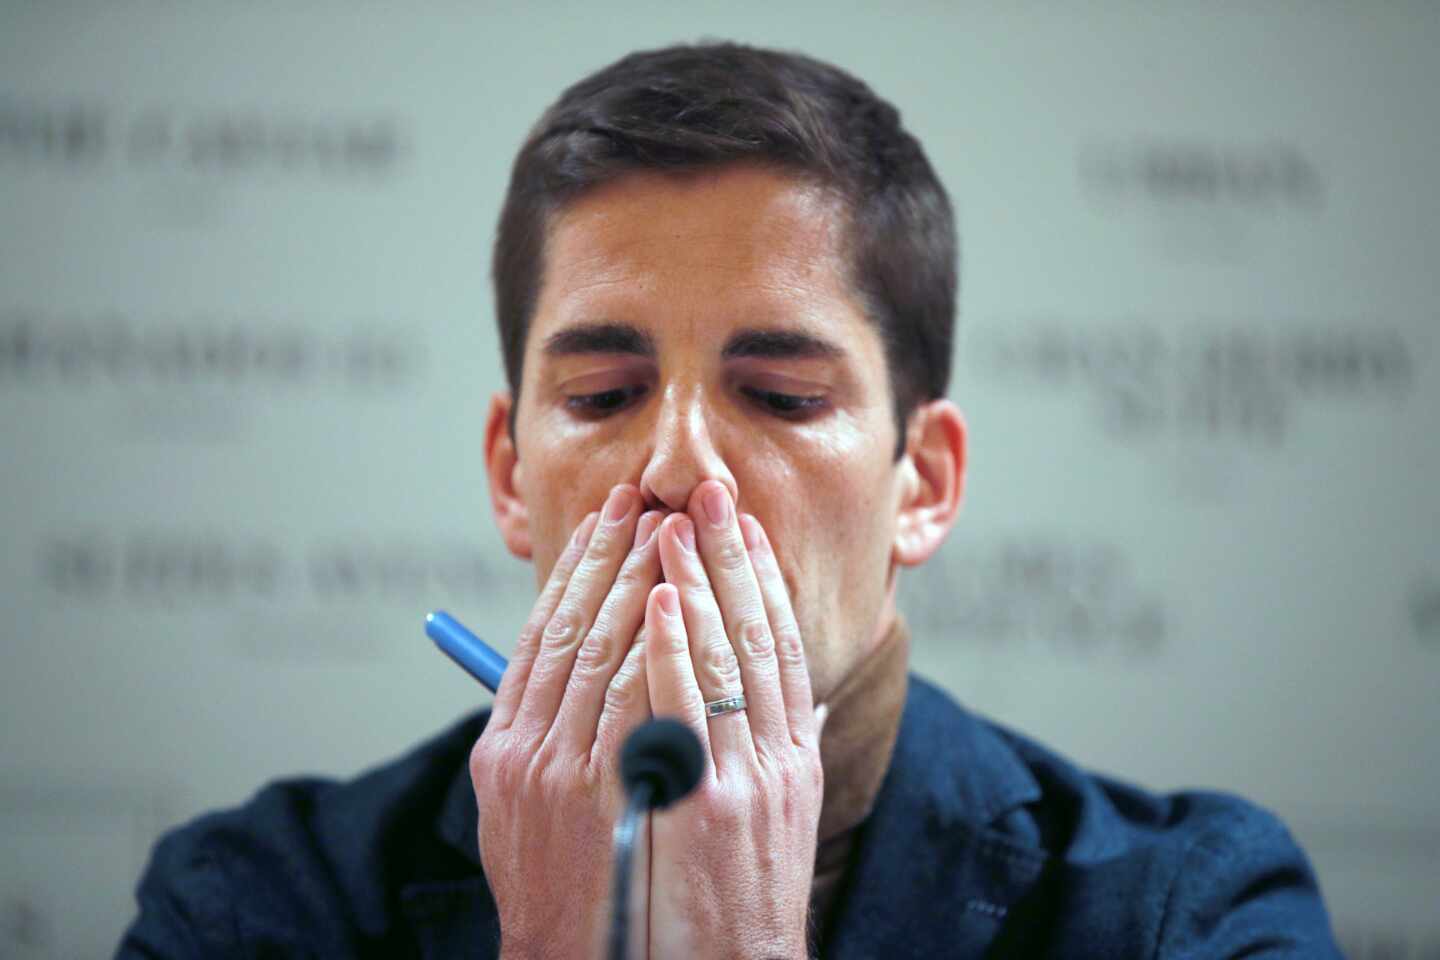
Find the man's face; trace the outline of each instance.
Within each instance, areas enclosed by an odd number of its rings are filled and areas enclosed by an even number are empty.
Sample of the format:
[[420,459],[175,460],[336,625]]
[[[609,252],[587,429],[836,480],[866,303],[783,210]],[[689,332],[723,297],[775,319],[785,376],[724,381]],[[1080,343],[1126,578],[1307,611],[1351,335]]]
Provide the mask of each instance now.
[[638,485],[649,508],[684,510],[693,489],[705,479],[718,479],[764,527],[774,545],[804,638],[815,696],[822,701],[882,636],[892,614],[892,559],[903,488],[883,345],[845,280],[840,210],[834,198],[768,170],[741,166],[677,176],[634,174],[582,196],[555,220],[547,241],[544,280],[525,349],[521,397],[515,423],[518,461],[512,474],[525,534],[506,537],[515,551],[532,556],[542,584],[576,525],[620,482]]

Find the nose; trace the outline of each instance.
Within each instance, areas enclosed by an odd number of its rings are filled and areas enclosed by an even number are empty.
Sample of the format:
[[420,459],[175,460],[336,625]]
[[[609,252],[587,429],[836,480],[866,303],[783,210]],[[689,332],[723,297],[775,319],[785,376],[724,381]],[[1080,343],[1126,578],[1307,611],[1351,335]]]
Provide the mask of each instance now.
[[648,509],[667,508],[673,511],[684,511],[694,488],[706,480],[718,480],[728,489],[733,500],[738,501],[738,486],[717,444],[704,397],[698,389],[685,390],[676,384],[664,392],[653,429],[653,445],[641,476],[639,486]]

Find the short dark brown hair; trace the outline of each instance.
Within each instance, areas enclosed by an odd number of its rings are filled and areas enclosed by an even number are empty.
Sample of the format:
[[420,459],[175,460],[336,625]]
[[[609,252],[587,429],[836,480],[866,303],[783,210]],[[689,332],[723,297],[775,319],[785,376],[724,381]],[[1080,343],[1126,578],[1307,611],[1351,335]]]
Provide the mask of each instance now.
[[845,250],[851,264],[851,283],[884,342],[898,434],[896,455],[903,451],[906,419],[919,403],[945,395],[950,374],[958,268],[955,230],[950,202],[917,140],[902,127],[899,112],[855,77],[831,65],[800,54],[727,43],[703,43],[633,53],[575,83],[541,116],[517,155],[497,231],[492,264],[497,317],[507,377],[518,402],[526,337],[543,279],[546,230],[557,211],[588,190],[636,171],[677,172],[744,162],[765,164],[818,185],[840,196],[848,215]]

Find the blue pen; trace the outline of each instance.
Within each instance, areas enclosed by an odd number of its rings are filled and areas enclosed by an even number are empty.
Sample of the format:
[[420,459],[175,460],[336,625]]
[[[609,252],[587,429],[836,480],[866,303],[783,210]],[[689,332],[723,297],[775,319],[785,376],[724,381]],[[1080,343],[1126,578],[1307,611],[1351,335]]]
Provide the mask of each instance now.
[[439,648],[489,690],[493,693],[497,690],[507,665],[506,659],[445,611],[437,610],[426,615],[426,632]]

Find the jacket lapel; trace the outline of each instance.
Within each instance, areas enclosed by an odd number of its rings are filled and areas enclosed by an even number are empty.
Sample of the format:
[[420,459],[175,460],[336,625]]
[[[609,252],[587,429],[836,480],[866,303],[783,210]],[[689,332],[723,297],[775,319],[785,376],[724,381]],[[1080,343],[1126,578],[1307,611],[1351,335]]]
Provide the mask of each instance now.
[[1046,856],[1025,841],[1025,830],[1003,830],[1006,820],[1023,825],[1025,818],[1008,816],[1041,796],[1037,782],[1001,738],[929,684],[912,676],[892,762],[869,820],[861,829],[855,861],[820,943],[823,957],[981,957],[996,938],[1008,912],[1039,880]]
[[[421,955],[426,960],[457,957],[478,958],[498,957],[500,931],[497,908],[482,872],[477,843],[477,812],[467,764],[461,764],[448,788],[435,823],[435,835],[449,848],[460,855],[473,872],[457,879],[416,882],[403,887],[401,893],[403,911]],[[487,712],[481,716],[476,738],[488,718]]]

